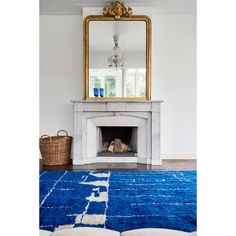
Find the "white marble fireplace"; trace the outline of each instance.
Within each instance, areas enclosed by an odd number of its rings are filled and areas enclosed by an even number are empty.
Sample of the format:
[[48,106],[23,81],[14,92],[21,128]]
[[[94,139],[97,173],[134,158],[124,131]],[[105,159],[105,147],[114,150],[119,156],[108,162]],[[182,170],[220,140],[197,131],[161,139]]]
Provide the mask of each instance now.
[[[93,163],[139,163],[155,165],[161,165],[160,152],[160,106],[162,101],[94,101],[84,100],[82,101],[72,101],[74,104],[74,130],[73,151],[72,155],[73,159],[73,164],[77,165]],[[118,127],[120,129],[124,129],[129,126],[129,130],[132,130],[132,140],[135,151],[133,156],[117,153],[113,156],[106,156],[99,153],[99,149],[101,146],[101,131],[103,127],[106,127],[106,133],[111,127],[111,132],[114,132],[114,127]]]

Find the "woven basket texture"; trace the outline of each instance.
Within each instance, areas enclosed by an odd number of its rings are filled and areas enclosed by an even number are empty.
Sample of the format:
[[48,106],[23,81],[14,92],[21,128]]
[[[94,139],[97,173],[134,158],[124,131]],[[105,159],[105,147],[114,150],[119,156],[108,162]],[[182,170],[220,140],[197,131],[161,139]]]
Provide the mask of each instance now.
[[[68,164],[70,161],[71,147],[72,141],[72,137],[68,136],[67,132],[63,130],[59,130],[57,134],[57,136],[53,136],[43,135],[39,140],[40,147],[40,151],[42,156],[42,161],[43,165],[59,165]],[[61,136],[60,133],[62,131],[66,133],[66,135]]]

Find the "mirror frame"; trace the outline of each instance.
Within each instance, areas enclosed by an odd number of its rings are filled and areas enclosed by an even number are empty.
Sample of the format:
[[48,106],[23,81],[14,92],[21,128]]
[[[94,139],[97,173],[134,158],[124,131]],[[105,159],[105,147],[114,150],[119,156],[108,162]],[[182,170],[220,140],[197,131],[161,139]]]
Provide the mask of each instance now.
[[[84,100],[128,100],[126,101],[133,100],[150,100],[151,98],[151,20],[148,16],[144,15],[140,15],[120,16],[119,18],[115,17],[100,15],[88,15],[84,20],[84,33],[83,37],[84,47]],[[92,21],[145,21],[146,25],[146,96],[144,97],[109,97],[111,98],[103,97],[89,97],[89,22],[91,22]]]

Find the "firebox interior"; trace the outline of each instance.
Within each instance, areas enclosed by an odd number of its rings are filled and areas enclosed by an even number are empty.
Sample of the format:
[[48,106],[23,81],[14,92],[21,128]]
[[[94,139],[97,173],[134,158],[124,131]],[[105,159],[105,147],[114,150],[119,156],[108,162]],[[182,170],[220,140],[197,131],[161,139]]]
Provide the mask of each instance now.
[[[129,157],[131,156],[135,156],[137,152],[137,127],[111,127],[105,126],[103,127],[99,127],[98,130],[98,150],[97,155],[100,156],[125,156]],[[119,139],[126,145],[128,145],[129,149],[128,151],[122,152],[116,153],[118,152],[111,152],[107,150],[104,150],[104,145],[108,144],[110,145],[115,139]]]

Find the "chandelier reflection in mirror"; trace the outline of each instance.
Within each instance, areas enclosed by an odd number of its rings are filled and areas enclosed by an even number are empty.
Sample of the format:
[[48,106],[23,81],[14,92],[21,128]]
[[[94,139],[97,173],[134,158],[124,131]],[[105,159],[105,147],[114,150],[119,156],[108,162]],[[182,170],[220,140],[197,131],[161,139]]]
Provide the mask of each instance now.
[[110,68],[114,68],[119,69],[117,68],[122,68],[124,67],[125,59],[125,58],[123,54],[121,56],[121,51],[118,45],[119,37],[119,35],[115,35],[113,36],[114,40],[114,44],[115,44],[113,48],[113,52],[112,54],[114,55],[109,56],[108,59],[109,66]]

